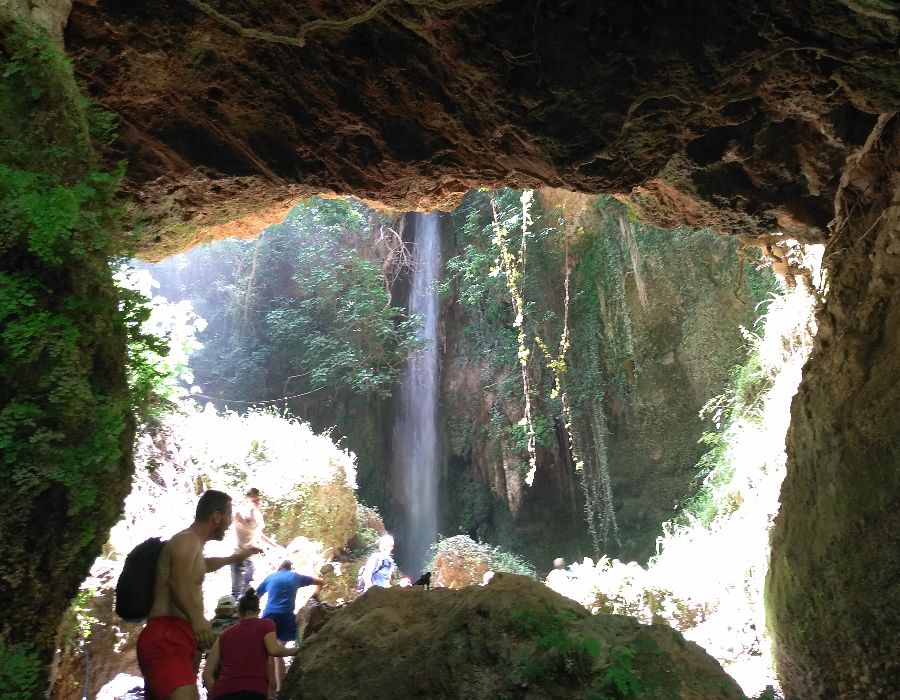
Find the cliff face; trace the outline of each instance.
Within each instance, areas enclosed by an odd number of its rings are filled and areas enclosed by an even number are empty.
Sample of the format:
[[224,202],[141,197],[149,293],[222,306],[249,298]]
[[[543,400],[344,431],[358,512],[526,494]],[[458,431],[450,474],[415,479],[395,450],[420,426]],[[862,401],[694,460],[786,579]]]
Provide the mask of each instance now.
[[[448,532],[462,531],[528,555],[539,568],[548,566],[555,555],[578,561],[586,555],[645,559],[651,555],[660,526],[688,496],[704,448],[698,441],[713,426],[696,418],[707,401],[724,392],[732,368],[746,361],[740,327],[753,327],[758,305],[774,288],[774,279],[738,257],[736,240],[693,229],[664,231],[630,221],[626,209],[613,200],[540,190],[519,286],[523,298],[532,421],[537,434],[536,477],[531,488],[524,483],[529,467],[522,422],[525,413],[522,378],[518,366],[511,303],[504,278],[489,273],[499,253],[490,233],[488,196],[472,193],[443,225],[449,249],[448,277],[453,294],[443,313],[442,413],[445,436]],[[557,358],[565,321],[565,367],[556,396],[552,362]],[[570,406],[573,456],[562,400]],[[500,209],[510,197],[492,195]],[[606,478],[609,492],[596,488]],[[541,340],[553,357],[542,354]]]

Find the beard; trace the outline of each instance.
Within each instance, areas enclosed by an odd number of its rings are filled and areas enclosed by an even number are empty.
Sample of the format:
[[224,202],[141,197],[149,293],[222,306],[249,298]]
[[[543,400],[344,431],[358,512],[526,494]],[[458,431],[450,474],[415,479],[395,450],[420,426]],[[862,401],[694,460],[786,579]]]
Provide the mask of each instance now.
[[212,539],[219,541],[223,540],[226,532],[228,528],[228,525],[220,524],[216,531],[213,534]]

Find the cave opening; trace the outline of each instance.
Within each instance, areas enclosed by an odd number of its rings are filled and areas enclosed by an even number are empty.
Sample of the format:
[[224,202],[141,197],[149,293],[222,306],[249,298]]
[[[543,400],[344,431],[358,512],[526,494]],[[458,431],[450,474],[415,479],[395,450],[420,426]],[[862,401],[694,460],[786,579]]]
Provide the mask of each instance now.
[[[122,319],[106,260],[123,252],[121,230],[135,229],[139,253],[157,259],[203,241],[279,221],[296,201],[316,193],[348,193],[403,209],[450,208],[472,186],[560,186],[576,192],[613,192],[639,220],[665,227],[704,226],[777,251],[784,239],[824,244],[827,289],[816,319],[818,331],[792,410],[781,513],[776,520],[766,594],[782,687],[789,697],[890,697],[898,683],[896,570],[897,382],[898,77],[896,8],[889,3],[797,2],[741,6],[659,2],[621,9],[602,4],[525,2],[385,3],[369,18],[286,45],[234,29],[254,26],[276,34],[334,17],[329,6],[229,5],[230,25],[193,4],[172,0],[154,8],[125,8],[109,2],[17,4],[3,8],[3,227],[2,457],[13,496],[0,514],[3,571],[14,602],[0,631],[2,666],[23,696],[36,695],[53,653],[55,625],[120,512],[131,470],[132,420],[123,345],[134,318]],[[49,492],[68,512],[54,514],[60,540],[49,553],[29,524],[39,522]],[[526,453],[539,450],[538,437],[564,435],[565,425],[529,420],[521,436]],[[138,213],[137,225],[120,225],[117,157],[127,158],[123,191]],[[97,155],[110,142],[110,121],[82,101],[82,91],[118,116],[119,136],[105,159]],[[495,512],[494,502],[470,483],[459,484],[474,513]],[[597,534],[615,533],[623,523],[593,514]],[[617,428],[589,406],[597,434]],[[604,398],[602,409],[621,410],[619,397]],[[626,376],[641,368],[626,361],[614,367]],[[187,141],[172,124],[184,124],[195,136]]]
[[[552,190],[529,193],[525,210],[521,190],[471,191],[458,209],[439,215],[444,262],[430,287],[441,308],[433,349],[439,357],[439,505],[428,558],[436,583],[454,588],[479,582],[484,567],[544,574],[558,555],[571,562],[568,594],[591,608],[670,624],[708,647],[752,695],[777,682],[766,647],[763,583],[768,537],[783,469],[787,406],[812,337],[812,271],[819,268],[811,249],[786,241],[769,257],[708,230],[663,231],[632,220],[616,200]],[[394,457],[403,367],[430,345],[416,334],[424,321],[410,307],[420,229],[415,217],[350,200],[313,198],[256,237],[213,242],[155,264],[133,262],[134,271],[164,322],[156,328],[187,354],[176,354],[178,399],[204,415],[221,410],[253,420],[256,411],[309,423],[354,454],[360,513],[354,526],[327,540],[335,560],[352,580],[355,563],[385,529],[396,536],[400,570],[416,578],[422,568],[400,553],[410,532],[406,504]],[[270,527],[285,544],[316,520],[295,515],[322,495],[284,487],[277,475],[291,471],[290,457],[262,432],[217,464],[166,415],[147,427],[159,442],[177,445],[184,464],[156,455],[152,467],[184,472],[191,460],[204,462],[199,479],[238,492],[261,481]],[[514,287],[499,263],[505,236],[525,248]],[[528,486],[530,451],[523,404],[528,390],[537,470]],[[126,506],[126,520],[146,521],[147,501]],[[523,309],[524,345],[515,336],[517,308]],[[765,407],[776,386],[780,396],[770,418]],[[529,355],[524,381],[518,362],[523,347]],[[726,596],[729,586],[750,592],[741,599]],[[740,630],[740,642],[725,638],[723,628]],[[742,556],[723,557],[722,549],[740,550]],[[766,451],[752,448],[753,440],[766,440]],[[772,260],[789,276],[773,276]],[[707,571],[703,581],[692,574],[700,565]],[[725,646],[741,647],[728,658]]]

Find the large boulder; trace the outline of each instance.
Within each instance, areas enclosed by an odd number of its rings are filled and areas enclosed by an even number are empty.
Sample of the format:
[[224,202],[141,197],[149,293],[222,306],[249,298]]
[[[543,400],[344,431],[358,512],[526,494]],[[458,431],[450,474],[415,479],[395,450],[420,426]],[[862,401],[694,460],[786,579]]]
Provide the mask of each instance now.
[[603,697],[694,700],[744,698],[737,685],[706,652],[665,625],[643,625],[625,616],[589,614],[584,608],[531,579],[513,574],[497,574],[489,585],[459,589],[374,588],[348,606],[332,612],[322,628],[303,642],[302,650],[288,676],[283,695],[292,700],[328,698],[332,700],[378,697],[386,692],[397,698],[466,698],[503,697],[570,700]]

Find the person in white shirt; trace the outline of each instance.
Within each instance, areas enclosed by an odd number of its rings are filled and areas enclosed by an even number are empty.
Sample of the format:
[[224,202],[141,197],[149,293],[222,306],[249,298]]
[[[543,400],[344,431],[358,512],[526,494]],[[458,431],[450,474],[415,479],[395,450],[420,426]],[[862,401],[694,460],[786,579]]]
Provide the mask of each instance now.
[[[234,513],[234,525],[237,541],[237,551],[250,546],[259,548],[263,543],[276,547],[280,546],[263,533],[264,520],[260,505],[260,491],[256,488],[250,488],[246,493],[246,499]],[[232,584],[232,595],[235,599],[239,599],[251,584],[254,574],[254,566],[252,561],[246,559],[231,564]]]
[[361,573],[360,578],[362,584],[361,593],[373,586],[377,586],[386,588],[390,586],[391,577],[395,568],[395,564],[392,554],[394,543],[394,538],[386,533],[379,538],[379,549],[369,557]]
[[563,595],[570,596],[569,585],[570,587],[570,577],[565,558],[558,558],[553,561],[554,568],[548,574],[545,580],[546,585],[553,590]]

